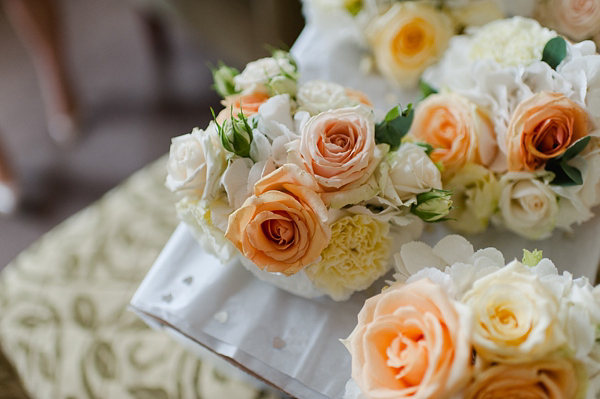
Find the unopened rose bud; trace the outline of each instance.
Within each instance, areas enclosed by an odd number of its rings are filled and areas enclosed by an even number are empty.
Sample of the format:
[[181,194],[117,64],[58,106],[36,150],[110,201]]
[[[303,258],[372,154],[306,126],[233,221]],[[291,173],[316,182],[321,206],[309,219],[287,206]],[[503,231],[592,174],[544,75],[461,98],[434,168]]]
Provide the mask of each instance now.
[[214,81],[213,88],[223,98],[236,93],[234,79],[239,73],[237,69],[229,67],[221,63],[217,69],[213,69],[212,72]]
[[426,222],[438,222],[447,220],[447,216],[452,208],[452,199],[451,201],[452,191],[433,189],[431,191],[417,195],[417,203],[412,206],[411,212]]
[[298,90],[297,80],[287,76],[281,75],[272,79],[269,83],[269,87],[270,95],[273,96],[281,94],[288,94],[291,96],[295,96]]
[[226,150],[235,154],[241,157],[249,157],[250,150],[253,137],[252,128],[247,118],[242,114],[237,118],[233,117],[226,120],[219,128],[219,133],[223,146]]

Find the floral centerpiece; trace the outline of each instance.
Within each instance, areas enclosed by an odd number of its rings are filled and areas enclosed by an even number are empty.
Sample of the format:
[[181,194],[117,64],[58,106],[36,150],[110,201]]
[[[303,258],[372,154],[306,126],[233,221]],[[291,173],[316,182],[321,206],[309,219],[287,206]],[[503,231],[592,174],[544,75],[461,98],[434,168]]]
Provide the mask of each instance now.
[[466,26],[481,25],[496,19],[503,18],[504,14],[497,1],[493,0],[443,0],[439,1],[421,0],[306,0],[319,12],[324,14],[333,9],[343,10],[353,16],[352,22],[360,33],[362,43],[369,51],[360,66],[363,73],[369,73],[376,69],[389,82],[398,87],[408,89],[416,87],[422,73],[426,68],[439,60],[448,46],[450,38],[461,31]]
[[433,146],[432,159],[443,166],[444,189],[454,189],[455,210],[449,223],[463,233],[477,233],[485,230],[491,221],[529,239],[542,239],[550,236],[555,227],[569,231],[574,223],[581,223],[593,217],[591,208],[600,203],[600,74],[600,57],[593,42],[585,41],[574,45],[530,19],[515,17],[510,19],[494,21],[479,29],[468,29],[465,35],[454,37],[442,61],[425,72],[424,77],[430,95],[417,105],[408,138],[426,142]]
[[173,139],[168,162],[167,187],[181,196],[176,211],[201,244],[224,262],[238,259],[258,277],[296,294],[307,297],[328,295],[335,300],[346,300],[353,292],[365,289],[391,269],[393,261],[389,258],[394,249],[420,235],[423,220],[430,222],[445,220],[451,206],[450,193],[442,190],[441,173],[429,156],[430,146],[420,143],[400,143],[400,137],[407,131],[409,115],[395,107],[382,122],[376,124],[370,102],[364,94],[333,83],[315,80],[298,86],[296,64],[287,52],[276,52],[273,56],[249,63],[241,73],[223,65],[214,71],[216,89],[223,97],[224,108],[207,127]]
[[600,389],[600,346],[597,341],[600,322],[600,287],[593,287],[586,278],[575,279],[568,273],[560,275],[551,260],[542,258],[540,251],[524,252],[523,261],[514,260],[506,265],[502,253],[492,247],[474,252],[470,242],[459,236],[447,236],[433,248],[419,242],[405,244],[397,256],[397,281],[381,293],[367,300],[358,317],[358,324],[345,343],[352,356],[352,380],[348,383],[345,399],[422,398],[509,398],[513,397],[562,399],[573,398],[595,398]]

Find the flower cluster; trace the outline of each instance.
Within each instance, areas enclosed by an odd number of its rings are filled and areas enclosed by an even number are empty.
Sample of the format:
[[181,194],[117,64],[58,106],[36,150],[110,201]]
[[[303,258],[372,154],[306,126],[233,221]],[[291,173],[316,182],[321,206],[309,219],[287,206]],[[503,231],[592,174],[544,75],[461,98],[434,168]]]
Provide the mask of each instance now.
[[389,81],[401,88],[411,88],[416,86],[422,73],[426,68],[439,60],[446,49],[451,37],[467,26],[480,25],[505,16],[495,0],[471,0],[434,2],[426,0],[401,1],[397,0],[380,1],[358,0],[311,0],[319,8],[329,11],[337,2],[337,7],[344,8],[354,16],[354,21],[369,47],[371,54],[360,66],[367,72],[374,66]]
[[432,159],[443,166],[443,185],[445,189],[454,189],[456,209],[450,224],[463,233],[477,233],[486,229],[490,221],[530,239],[546,239],[556,227],[569,231],[574,223],[582,223],[594,216],[590,209],[600,203],[600,138],[600,58],[593,43],[589,41],[573,44],[530,19],[515,17],[510,19],[494,21],[480,28],[468,29],[466,34],[452,38],[449,48],[440,63],[430,68],[422,75],[432,93],[418,104],[409,137],[426,142],[433,146]]
[[224,108],[207,127],[173,139],[168,164],[167,187],[183,197],[177,205],[178,216],[188,225],[199,242],[226,262],[239,254],[243,264],[259,277],[297,294],[309,297],[326,294],[336,300],[346,300],[355,291],[365,289],[391,269],[393,262],[390,249],[417,238],[422,228],[422,219],[429,222],[444,220],[451,209],[450,193],[442,190],[441,173],[428,154],[428,147],[414,143],[400,143],[406,119],[412,117],[396,108],[380,123],[376,125],[370,101],[364,94],[330,82],[314,81],[299,85],[296,65],[287,52],[276,52],[273,56],[249,63],[241,73],[224,65],[214,71],[215,88],[223,97]]
[[367,300],[358,317],[358,324],[345,343],[352,356],[352,380],[348,383],[345,399],[422,398],[463,398],[474,399],[514,397],[557,398],[594,398],[600,390],[600,345],[597,340],[600,323],[600,287],[592,287],[586,278],[575,279],[568,273],[560,275],[551,260],[542,258],[540,251],[526,252],[522,262],[515,260],[506,265],[502,253],[492,247],[474,252],[472,245],[464,238],[455,235],[444,238],[433,248],[419,242],[407,243],[396,256],[398,280],[380,294]]

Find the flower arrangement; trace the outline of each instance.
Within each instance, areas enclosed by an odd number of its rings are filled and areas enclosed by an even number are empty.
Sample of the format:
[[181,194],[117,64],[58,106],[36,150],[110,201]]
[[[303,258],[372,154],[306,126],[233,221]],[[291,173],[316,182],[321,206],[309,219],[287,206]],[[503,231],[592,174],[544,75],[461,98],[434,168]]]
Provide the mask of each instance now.
[[451,215],[450,225],[464,233],[478,233],[484,231],[490,222],[531,239],[547,239],[556,227],[569,231],[573,224],[589,220],[593,215],[591,209],[600,203],[600,72],[600,58],[592,41],[572,44],[532,19],[514,17],[492,22],[479,29],[468,29],[464,35],[454,37],[441,62],[427,70],[423,77],[430,95],[417,105],[408,138],[426,142],[434,147],[430,157],[443,166],[442,180],[445,189],[453,189],[456,208]]
[[345,399],[418,398],[504,398],[508,397],[563,398],[594,398],[600,390],[600,348],[597,328],[600,324],[600,287],[593,287],[586,278],[575,279],[568,273],[560,275],[551,260],[542,258],[540,251],[524,251],[523,261],[514,260],[506,265],[502,254],[493,247],[475,251],[467,239],[454,235],[443,239],[433,248],[419,242],[407,243],[396,256],[397,280],[380,294],[368,299],[359,314],[357,326],[344,343],[352,355],[352,379],[348,383]]
[[366,74],[375,69],[391,83],[403,89],[416,88],[422,73],[426,68],[439,60],[447,48],[450,38],[459,32],[466,26],[481,25],[504,16],[503,12],[495,0],[451,0],[445,1],[415,0],[409,1],[397,0],[310,0],[316,9],[328,10],[337,7],[352,15],[355,23],[362,36],[362,40],[371,53],[362,61],[361,68]]
[[167,187],[182,196],[176,207],[178,215],[190,228],[196,239],[224,262],[236,259],[260,278],[298,295],[309,297],[328,295],[335,300],[346,300],[353,292],[365,289],[391,269],[393,261],[390,256],[392,249],[417,237],[422,229],[421,219],[430,222],[445,220],[451,206],[450,193],[442,190],[441,173],[429,156],[430,147],[421,143],[401,143],[400,138],[406,131],[410,115],[394,108],[382,122],[376,124],[370,102],[363,93],[330,82],[312,81],[298,86],[298,70],[289,53],[277,51],[273,56],[249,63],[241,73],[224,65],[214,71],[215,88],[223,97],[223,108],[205,130],[196,128],[190,133],[173,139],[168,162]]

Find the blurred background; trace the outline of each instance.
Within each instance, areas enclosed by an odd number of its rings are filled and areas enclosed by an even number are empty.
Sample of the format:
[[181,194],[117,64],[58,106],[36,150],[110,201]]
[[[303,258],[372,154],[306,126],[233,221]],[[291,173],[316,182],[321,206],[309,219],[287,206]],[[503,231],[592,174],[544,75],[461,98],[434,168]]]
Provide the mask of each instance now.
[[210,118],[209,107],[219,108],[218,97],[211,88],[212,76],[209,67],[221,60],[240,69],[249,61],[268,54],[264,44],[282,48],[290,47],[303,27],[300,0],[102,0],[0,0],[0,146],[0,187],[17,187],[20,192],[20,203],[15,211],[7,215],[0,214],[0,269],[45,232],[95,200],[135,171],[168,151],[170,138],[188,132],[195,126],[205,127]]

